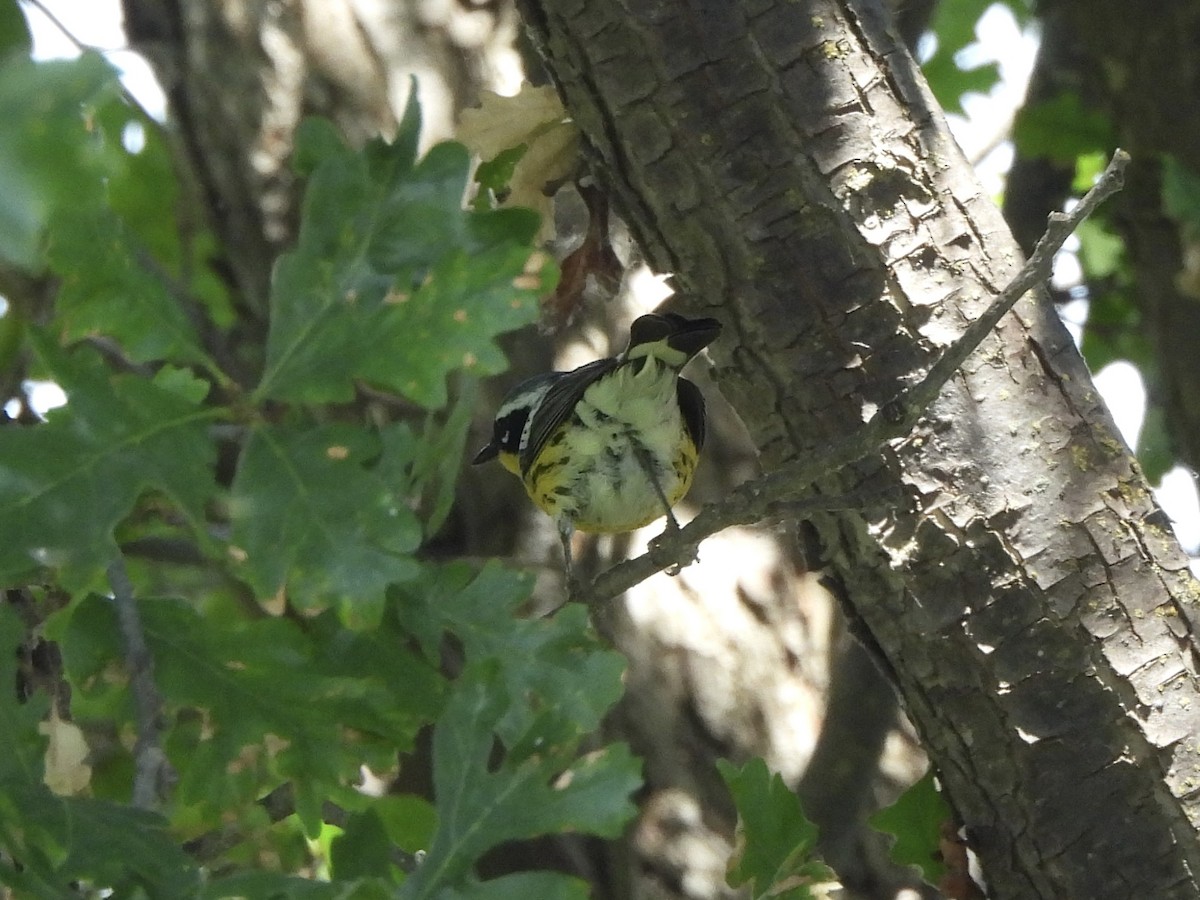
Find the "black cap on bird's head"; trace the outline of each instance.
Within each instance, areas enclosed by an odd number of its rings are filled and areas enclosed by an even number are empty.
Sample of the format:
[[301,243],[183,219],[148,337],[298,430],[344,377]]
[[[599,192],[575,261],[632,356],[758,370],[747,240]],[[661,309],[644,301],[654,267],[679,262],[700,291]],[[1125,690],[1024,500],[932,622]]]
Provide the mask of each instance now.
[[645,314],[633,322],[630,329],[630,341],[621,359],[634,359],[653,356],[678,370],[718,337],[722,329],[721,322],[712,318],[689,319],[676,313]]

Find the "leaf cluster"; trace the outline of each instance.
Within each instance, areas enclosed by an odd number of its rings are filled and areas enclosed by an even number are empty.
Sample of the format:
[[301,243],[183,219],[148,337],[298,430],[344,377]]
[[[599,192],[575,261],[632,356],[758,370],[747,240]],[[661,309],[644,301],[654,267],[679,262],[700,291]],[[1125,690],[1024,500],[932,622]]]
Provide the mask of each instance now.
[[[620,695],[623,661],[591,637],[582,608],[536,621],[520,618],[532,579],[501,567],[434,564],[421,551],[446,520],[470,422],[474,378],[504,369],[496,337],[530,322],[555,273],[532,247],[539,219],[526,209],[463,208],[471,161],[463,146],[445,142],[418,156],[419,108],[410,104],[395,140],[349,149],[325,121],[306,122],[298,137],[294,163],[306,186],[297,242],[276,264],[268,308],[259,316],[221,277],[220,246],[174,175],[162,128],[124,100],[113,69],[93,53],[71,62],[36,63],[0,20],[0,120],[0,287],[8,302],[0,323],[0,365],[8,401],[0,434],[0,581],[10,589],[0,609],[0,882],[24,896],[103,895],[162,897],[585,897],[583,883],[545,871],[479,881],[475,864],[498,843],[565,831],[617,836],[631,816],[640,767],[624,746],[588,743],[603,715]],[[153,735],[139,718],[127,627],[106,578],[115,561],[127,567],[161,705]],[[133,808],[127,798],[145,740],[159,741],[173,775],[157,810]],[[434,789],[369,795],[360,789],[364,768],[390,782],[428,749]],[[61,387],[67,403],[47,412],[29,398],[38,379]],[[81,733],[90,749],[86,765],[62,750]]]

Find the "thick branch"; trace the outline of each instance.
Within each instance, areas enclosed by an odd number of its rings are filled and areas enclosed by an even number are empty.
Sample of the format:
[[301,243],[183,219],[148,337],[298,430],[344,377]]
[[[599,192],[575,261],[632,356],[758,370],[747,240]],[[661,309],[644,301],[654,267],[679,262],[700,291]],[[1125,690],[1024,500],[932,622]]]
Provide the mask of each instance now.
[[[921,381],[1020,268],[1012,237],[956,146],[918,68],[871,0],[734,0],[719,4],[518,0],[598,172],[654,268],[670,272],[695,311],[722,317],[727,332],[712,350],[721,391],[739,412],[770,476],[739,493],[728,519],[734,522],[804,495],[803,484],[834,467],[810,492],[838,497],[871,487],[888,501],[804,516],[828,577],[842,586],[857,630],[876,646],[969,834],[996,897],[1200,896],[1200,848],[1196,840],[1200,684],[1189,661],[1197,643],[1188,617],[1198,591],[1180,549],[1097,393],[1070,335],[1040,291],[1020,304],[957,369],[922,415]],[[660,566],[652,560],[643,572],[612,574],[601,588],[612,593]],[[703,522],[681,536],[695,547]]]
[[619,595],[657,572],[694,561],[700,542],[727,527],[754,523],[786,508],[790,514],[802,516],[805,511],[830,510],[830,500],[797,501],[815,481],[873,452],[889,441],[906,436],[954,373],[1020,299],[1050,278],[1055,256],[1070,235],[1103,202],[1121,189],[1129,155],[1119,149],[1096,183],[1068,214],[1051,214],[1047,229],[1023,268],[929,369],[923,378],[880,409],[860,430],[824,451],[787,464],[773,472],[739,486],[727,500],[706,507],[682,529],[662,534],[645,554],[619,564],[600,574],[578,598],[594,605]]

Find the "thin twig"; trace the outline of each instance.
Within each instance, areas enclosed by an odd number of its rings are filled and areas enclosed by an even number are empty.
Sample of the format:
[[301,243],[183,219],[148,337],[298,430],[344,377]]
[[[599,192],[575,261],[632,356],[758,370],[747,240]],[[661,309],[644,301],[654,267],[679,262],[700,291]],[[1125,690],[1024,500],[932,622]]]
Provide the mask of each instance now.
[[109,565],[107,573],[114,600],[134,697],[137,736],[134,748],[135,769],[132,801],[135,808],[154,809],[164,791],[174,780],[175,774],[161,746],[160,740],[162,699],[154,680],[153,659],[148,649],[131,582],[122,559],[118,558]]
[[575,598],[593,605],[614,598],[655,573],[673,566],[687,565],[695,558],[700,542],[726,527],[757,522],[777,511],[813,511],[823,508],[820,498],[797,502],[814,482],[876,450],[885,443],[908,434],[951,377],[1020,298],[1050,278],[1055,255],[1075,229],[1105,200],[1124,187],[1124,171],[1131,157],[1124,150],[1117,150],[1103,174],[1070,213],[1051,213],[1046,231],[1023,268],[977,319],[970,323],[960,336],[930,368],[921,381],[902,391],[893,401],[882,406],[866,424],[850,436],[814,454],[786,464],[775,471],[739,486],[722,503],[705,506],[691,522],[656,539],[645,554],[617,565],[598,575],[591,584],[582,588]]

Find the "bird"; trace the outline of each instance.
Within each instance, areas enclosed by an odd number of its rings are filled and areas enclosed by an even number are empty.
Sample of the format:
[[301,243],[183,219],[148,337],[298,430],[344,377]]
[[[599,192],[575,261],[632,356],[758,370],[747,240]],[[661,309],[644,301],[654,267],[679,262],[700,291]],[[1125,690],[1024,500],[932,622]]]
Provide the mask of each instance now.
[[699,387],[679,374],[686,364],[719,336],[723,325],[714,318],[688,318],[673,312],[641,315],[632,323],[627,347],[616,356],[593,361],[568,372],[552,371],[531,377],[513,388],[495,413],[491,440],[472,459],[476,465],[496,459],[520,479],[533,503],[555,520],[561,541],[568,583],[573,581],[571,539],[576,530],[593,533],[626,533],[666,516],[668,530],[679,530],[672,508],[689,490],[705,439],[707,407]]

